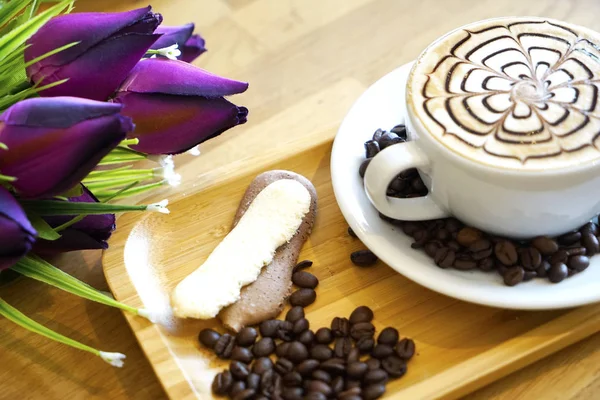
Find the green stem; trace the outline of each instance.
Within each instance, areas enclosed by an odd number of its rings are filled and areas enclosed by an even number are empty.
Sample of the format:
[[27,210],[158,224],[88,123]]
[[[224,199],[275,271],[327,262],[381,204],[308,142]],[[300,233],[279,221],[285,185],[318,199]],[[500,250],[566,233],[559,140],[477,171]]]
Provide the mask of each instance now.
[[148,205],[122,205],[98,203],[71,202],[48,200],[21,200],[21,205],[26,209],[36,213],[42,216],[69,215],[76,215],[80,214],[89,215],[95,215],[120,212],[129,211],[145,211]]
[[61,225],[53,229],[57,232],[60,232],[65,229],[71,226],[85,218],[85,215],[78,215]]
[[0,181],[9,182],[13,182],[18,178],[14,177],[1,174],[0,175]]
[[72,42],[68,44],[55,49],[44,54],[25,63],[24,66],[26,68],[50,56],[77,45],[81,42]]
[[160,167],[155,169],[127,169],[123,170],[117,169],[113,170],[93,171],[97,174],[91,175],[91,174],[84,178],[82,182],[88,188],[90,183],[103,181],[112,180],[116,178],[143,178],[141,179],[151,178],[155,177],[155,172],[162,170]]
[[104,190],[104,191],[93,192],[102,202],[107,197],[113,196],[114,199],[118,199],[133,196],[164,185],[166,182],[165,180],[153,183],[135,187],[131,189],[123,191],[119,194],[115,195],[113,191]]

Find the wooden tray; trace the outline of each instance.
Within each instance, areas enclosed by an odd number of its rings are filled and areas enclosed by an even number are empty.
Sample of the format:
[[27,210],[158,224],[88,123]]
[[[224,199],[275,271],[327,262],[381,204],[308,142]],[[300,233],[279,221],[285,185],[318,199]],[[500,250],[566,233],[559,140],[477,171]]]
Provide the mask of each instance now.
[[407,336],[416,340],[418,353],[409,364],[408,374],[388,384],[387,398],[417,399],[457,398],[600,330],[600,304],[571,310],[536,312],[512,311],[477,306],[439,295],[408,280],[382,263],[369,268],[354,267],[349,260],[350,253],[363,247],[359,240],[347,236],[347,226],[337,206],[330,181],[329,164],[331,143],[328,139],[300,154],[283,154],[280,161],[273,160],[214,179],[200,192],[180,197],[170,204],[171,215],[149,214],[127,214],[119,219],[119,228],[111,239],[111,248],[103,255],[106,278],[116,298],[129,304],[162,310],[167,326],[153,325],[143,319],[126,314],[127,319],[167,393],[173,399],[211,398],[210,384],[215,373],[227,365],[199,347],[196,337],[199,331],[206,326],[218,327],[218,321],[179,321],[169,318],[168,294],[177,282],[199,265],[228,231],[238,203],[251,180],[260,172],[271,169],[288,169],[304,175],[314,183],[319,195],[318,217],[313,233],[304,247],[300,258],[314,260],[312,271],[320,280],[316,302],[306,310],[313,329],[328,325],[334,316],[347,315],[358,305],[369,305],[375,312],[375,324],[378,330],[386,326],[398,327],[402,337]]

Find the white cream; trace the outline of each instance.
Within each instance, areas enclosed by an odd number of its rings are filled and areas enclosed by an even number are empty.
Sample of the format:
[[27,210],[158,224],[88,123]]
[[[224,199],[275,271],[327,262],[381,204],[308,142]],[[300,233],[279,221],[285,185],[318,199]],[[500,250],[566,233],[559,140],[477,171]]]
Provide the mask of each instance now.
[[202,319],[214,318],[221,309],[237,301],[242,287],[256,281],[263,267],[271,262],[277,248],[289,241],[297,231],[310,207],[311,195],[303,185],[294,180],[284,179],[271,183],[258,194],[236,226],[213,251],[202,265],[177,285],[170,298],[175,316]]

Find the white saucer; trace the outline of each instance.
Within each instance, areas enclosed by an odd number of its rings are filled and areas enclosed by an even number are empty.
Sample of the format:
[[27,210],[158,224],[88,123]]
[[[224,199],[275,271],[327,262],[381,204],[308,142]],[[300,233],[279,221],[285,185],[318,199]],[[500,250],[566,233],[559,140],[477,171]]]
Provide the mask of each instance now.
[[407,64],[386,75],[369,88],[355,103],[340,127],[333,146],[331,161],[331,176],[336,199],[346,220],[364,244],[388,265],[408,278],[434,291],[465,301],[491,306],[514,309],[551,309],[573,307],[600,301],[600,256],[592,258],[590,267],[585,271],[558,284],[551,284],[545,279],[537,279],[512,287],[505,286],[499,274],[493,272],[445,270],[437,267],[427,255],[410,247],[411,240],[398,228],[380,219],[376,210],[370,203],[364,191],[362,179],[358,176],[358,169],[364,158],[364,142],[370,138],[375,130],[379,128],[387,130],[404,121],[404,90],[406,77],[411,65]]

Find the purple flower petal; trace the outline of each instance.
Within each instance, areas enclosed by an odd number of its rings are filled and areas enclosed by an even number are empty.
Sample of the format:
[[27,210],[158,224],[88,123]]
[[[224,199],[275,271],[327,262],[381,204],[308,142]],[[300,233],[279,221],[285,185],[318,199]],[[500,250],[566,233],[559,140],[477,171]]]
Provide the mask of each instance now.
[[135,66],[121,86],[118,92],[155,93],[178,95],[215,97],[226,96],[244,92],[248,87],[248,83],[242,82],[221,77],[182,61],[170,60],[156,58],[142,60]]
[[122,113],[136,120],[136,129],[128,136],[138,138],[141,142],[132,148],[150,154],[176,154],[187,150],[202,142],[218,135],[226,130],[239,124],[245,123],[248,110],[244,107],[239,107],[222,98],[210,98],[190,96],[177,96],[157,94],[131,93],[119,93],[115,101],[124,105]]
[[79,41],[78,45],[53,55],[31,66],[27,70],[28,76],[36,74],[41,67],[50,65],[59,66],[72,61],[88,50],[102,41],[114,35],[134,32],[144,34],[151,34],[162,21],[161,15],[152,13],[150,6],[143,8],[120,13],[77,13],[62,15],[51,19],[27,41],[28,46],[25,50],[25,60],[29,61],[62,46]]
[[[27,124],[13,124],[0,122],[0,142],[4,143],[10,150],[0,152],[0,171],[4,174],[18,178],[12,184],[22,197],[40,197],[57,195],[71,188],[89,173],[99,161],[124,139],[125,133],[134,129],[130,119],[116,113],[117,109],[112,106],[113,114],[98,116],[98,110],[102,106],[94,104],[90,105],[90,119],[85,119],[83,107],[91,103],[85,100],[76,105],[77,123],[67,128],[52,126],[46,127],[34,122]],[[56,101],[52,98],[25,100],[17,105],[17,111],[14,115],[11,107],[2,118],[8,121],[15,119],[22,122],[31,121],[30,115],[38,114],[45,118],[50,107],[46,104]],[[69,114],[68,100],[61,98],[57,101],[64,106],[62,113]],[[35,108],[42,107],[45,111],[27,111],[28,107]],[[64,117],[58,125],[64,125],[68,118]],[[79,99],[72,99],[71,102],[79,102]]]
[[159,26],[155,32],[163,35],[152,45],[151,49],[159,49],[168,47],[176,43],[182,54],[179,59],[185,62],[190,62],[206,51],[205,44],[205,40],[199,35],[193,35],[194,25],[192,22],[181,26]]
[[45,90],[39,93],[44,97],[67,96],[74,96],[97,100],[106,100],[123,81],[132,68],[136,65],[159,35],[154,34],[148,35],[130,33],[119,37],[108,39],[93,47],[72,62],[61,66],[48,65],[39,69],[37,73],[31,76],[32,80],[42,85],[68,78],[67,82]]
[[36,230],[32,227],[23,210],[14,197],[4,188],[0,186],[0,271],[10,267],[31,250],[37,234]]
[[179,60],[190,63],[203,53],[207,51],[205,45],[205,40],[201,36],[197,35],[193,35],[186,41],[184,45],[179,47],[179,48],[182,53]]

